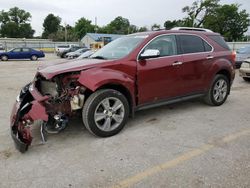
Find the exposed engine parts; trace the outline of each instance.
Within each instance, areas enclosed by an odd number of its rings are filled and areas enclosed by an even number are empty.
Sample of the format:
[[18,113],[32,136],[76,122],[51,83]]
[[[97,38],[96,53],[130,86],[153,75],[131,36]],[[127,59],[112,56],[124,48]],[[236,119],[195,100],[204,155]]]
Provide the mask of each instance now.
[[77,80],[78,80],[79,74],[75,73],[71,73],[69,74],[59,75],[54,78],[47,80],[38,74],[33,82],[23,87],[17,99],[16,104],[13,109],[12,114],[12,136],[18,149],[22,152],[25,152],[28,148],[32,141],[30,126],[32,124],[37,120],[42,120],[42,122],[40,130],[42,142],[45,143],[46,139],[44,132],[51,133],[58,133],[66,128],[68,124],[68,119],[75,114],[78,110],[82,108],[84,104],[85,94],[86,88],[79,84]]
[[79,95],[75,95],[71,98],[70,102],[72,111],[73,110],[77,110],[82,108],[84,103],[84,100],[85,96],[81,94],[77,94]]
[[49,118],[49,121],[44,123],[44,128],[47,133],[55,134],[60,132],[61,131],[65,129],[68,123],[68,117],[65,115],[61,113],[56,114],[53,118]]
[[47,106],[48,112],[52,113],[51,115],[55,116],[54,112],[65,114],[71,114],[73,110],[74,111],[82,108],[84,101],[84,97],[85,99],[84,93],[86,89],[78,84],[77,79],[79,75],[75,74],[71,74],[62,76],[64,77],[59,79],[58,77],[62,77],[61,75],[54,78],[54,79],[47,81],[49,80],[45,80],[41,77],[38,77],[36,81],[36,86],[39,92],[43,95],[45,95],[50,96],[49,100],[45,103],[45,106]]

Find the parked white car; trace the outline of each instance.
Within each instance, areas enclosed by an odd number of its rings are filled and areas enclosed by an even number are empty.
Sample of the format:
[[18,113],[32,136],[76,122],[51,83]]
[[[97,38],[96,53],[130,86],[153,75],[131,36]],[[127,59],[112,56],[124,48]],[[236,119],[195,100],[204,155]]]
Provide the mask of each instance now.
[[87,48],[81,48],[73,52],[69,52],[66,54],[66,58],[71,59],[77,58],[78,57],[85,52],[91,50]]
[[248,59],[246,59],[243,61],[239,70],[240,75],[244,80],[249,82],[250,80],[250,58]]
[[241,48],[236,51],[236,62],[235,64],[236,68],[240,68],[243,61],[249,58],[250,58],[250,45],[246,46],[245,46]]
[[78,57],[76,58],[79,59],[83,59],[88,58],[97,51],[92,50],[88,50],[90,51],[87,51],[83,53]]
[[67,45],[60,45],[55,48],[55,51],[57,55],[61,54],[62,53],[67,50],[68,50],[72,47],[74,46],[78,46],[79,45],[69,44]]

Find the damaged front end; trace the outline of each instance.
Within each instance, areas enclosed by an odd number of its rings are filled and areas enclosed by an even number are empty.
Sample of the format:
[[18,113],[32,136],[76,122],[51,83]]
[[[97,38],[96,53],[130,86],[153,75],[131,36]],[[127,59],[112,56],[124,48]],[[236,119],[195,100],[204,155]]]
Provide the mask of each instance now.
[[11,135],[14,141],[16,148],[21,152],[25,152],[31,144],[32,140],[31,129],[31,125],[33,125],[36,120],[41,120],[41,129],[42,127],[49,133],[58,133],[66,127],[69,117],[77,113],[77,111],[83,107],[84,99],[85,96],[84,93],[86,91],[85,87],[81,86],[78,82],[79,73],[71,73],[69,74],[59,75],[49,80],[48,80],[40,75],[36,76],[33,82],[30,83],[23,87],[20,92],[13,107],[10,120],[11,128]]

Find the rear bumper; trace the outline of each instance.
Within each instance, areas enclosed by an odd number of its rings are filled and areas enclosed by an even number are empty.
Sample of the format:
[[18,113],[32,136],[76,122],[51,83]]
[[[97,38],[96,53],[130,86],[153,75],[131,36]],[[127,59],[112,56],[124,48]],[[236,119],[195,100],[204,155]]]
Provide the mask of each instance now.
[[18,96],[16,101],[13,106],[12,111],[10,118],[11,134],[12,138],[17,149],[21,152],[25,152],[28,148],[32,141],[32,137],[30,127],[33,123],[35,120],[39,120],[48,121],[48,114],[47,114],[44,106],[43,105],[43,101],[47,99],[47,96],[44,97],[40,95],[40,93],[34,89],[34,88],[33,84],[29,84],[22,88],[22,89],[19,96]]

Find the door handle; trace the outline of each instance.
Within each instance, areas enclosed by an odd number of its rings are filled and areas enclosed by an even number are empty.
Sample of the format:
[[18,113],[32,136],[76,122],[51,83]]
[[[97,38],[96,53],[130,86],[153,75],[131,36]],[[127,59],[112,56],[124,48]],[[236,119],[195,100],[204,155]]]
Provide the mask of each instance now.
[[213,59],[215,57],[210,55],[205,58],[207,59]]
[[177,61],[173,63],[172,66],[182,65],[183,63],[184,62]]

